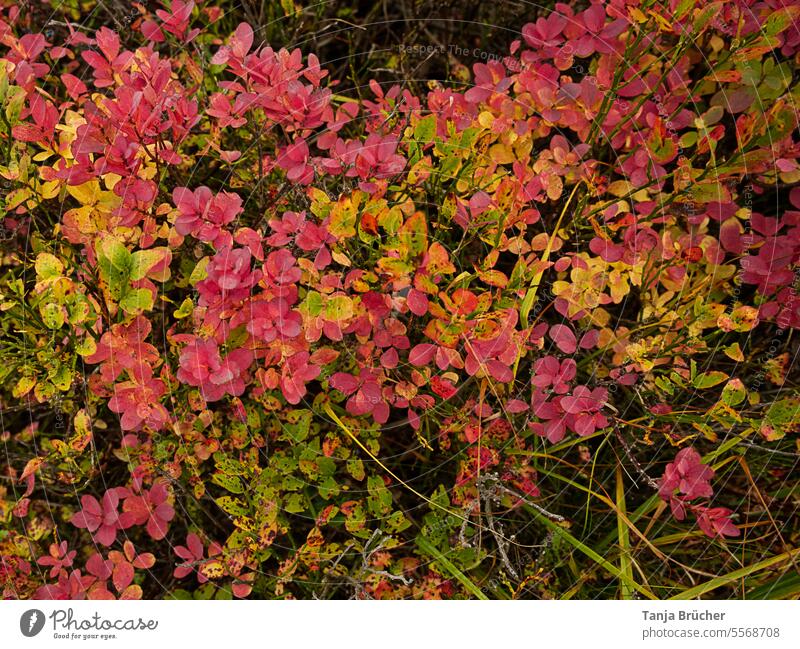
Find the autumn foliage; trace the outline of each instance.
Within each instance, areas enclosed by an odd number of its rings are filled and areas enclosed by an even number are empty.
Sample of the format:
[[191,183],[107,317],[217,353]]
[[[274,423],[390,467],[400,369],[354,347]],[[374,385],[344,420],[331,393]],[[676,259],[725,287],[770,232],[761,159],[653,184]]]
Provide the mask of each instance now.
[[[508,50],[463,63],[472,73],[422,84],[334,78],[312,49],[272,45],[242,11],[195,1],[136,5],[121,25],[92,18],[78,2],[51,26],[49,2],[7,3],[0,13],[0,129],[2,208],[0,407],[5,454],[0,483],[0,584],[5,598],[438,598],[667,597],[748,566],[747,578],[724,580],[701,592],[757,597],[779,582],[800,538],[794,512],[800,409],[796,360],[800,310],[800,139],[797,110],[800,6],[779,1],[618,0],[562,3],[532,12]],[[273,8],[289,22],[305,15],[300,3],[275,2]]]

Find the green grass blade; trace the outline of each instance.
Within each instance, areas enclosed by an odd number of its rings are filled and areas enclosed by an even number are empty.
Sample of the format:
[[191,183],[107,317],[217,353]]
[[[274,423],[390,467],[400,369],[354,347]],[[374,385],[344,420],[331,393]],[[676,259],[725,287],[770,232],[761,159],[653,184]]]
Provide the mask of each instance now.
[[800,575],[792,571],[783,574],[765,584],[759,586],[747,593],[746,598],[754,600],[769,600],[796,599],[800,598]]
[[[617,528],[620,551],[620,572],[628,578],[629,582],[633,582],[633,569],[631,555],[631,551],[629,530],[623,517],[627,515],[625,496],[621,467],[618,465],[616,473],[616,502],[618,510],[617,523]],[[627,600],[634,598],[634,592],[626,581],[620,581],[621,598]]]
[[538,512],[534,509],[526,505],[524,508],[547,527],[608,572],[625,584],[648,598],[654,600],[658,599],[650,590],[630,578],[614,565],[605,559],[596,552],[584,544],[570,533],[562,526],[552,521]]
[[673,600],[685,600],[697,598],[720,587],[727,585],[740,579],[751,575],[781,563],[789,560],[800,553],[800,549],[796,549],[789,552],[783,553],[765,560],[714,578],[697,586],[686,590],[670,598]]
[[485,600],[489,599],[478,586],[461,571],[443,554],[436,547],[423,537],[417,537],[417,546],[424,552],[434,558],[437,563],[455,578],[471,593],[478,599]]

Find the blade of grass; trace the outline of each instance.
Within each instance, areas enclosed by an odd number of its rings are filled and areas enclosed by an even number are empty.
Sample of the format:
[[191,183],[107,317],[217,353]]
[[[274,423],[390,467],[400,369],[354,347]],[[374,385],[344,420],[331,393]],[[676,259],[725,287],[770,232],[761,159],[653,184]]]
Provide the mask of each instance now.
[[[630,581],[633,581],[633,571],[629,531],[626,522],[626,505],[624,488],[621,467],[618,463],[616,473],[616,483],[617,527],[620,550],[620,572],[626,575]],[[634,593],[629,586],[624,582],[620,582],[621,598],[626,600],[633,599]]]
[[651,591],[623,573],[614,565],[602,557],[575,537],[559,524],[550,520],[528,505],[524,505],[525,509],[550,530],[560,537],[612,575],[649,599],[655,600],[658,599]]
[[[624,513],[620,513],[614,501],[610,498],[572,480],[552,471],[543,471],[542,474],[559,480],[587,493],[609,507],[626,525],[659,559],[666,560],[667,558],[664,554],[652,545],[649,540],[632,522]],[[611,532],[612,539],[617,536],[615,532]]]
[[[766,501],[753,477],[748,464],[744,456],[738,456],[738,460],[752,488],[768,517],[773,529],[781,542],[783,550],[788,551],[789,546],[783,536],[780,529],[775,520]],[[795,563],[794,567],[797,572],[798,568]]]
[[572,599],[580,590],[585,584],[587,576],[585,575],[580,577],[572,587],[559,598],[566,601]]
[[[596,465],[603,447],[608,441],[609,437],[607,435],[601,442],[596,451],[592,455],[591,471],[589,477],[589,483],[592,484],[594,480]],[[588,525],[588,520],[589,518],[591,493],[587,493],[586,510],[584,521],[584,526]]]
[[[539,286],[545,271],[548,267],[549,259],[551,253],[554,240],[557,236],[567,211],[572,200],[582,183],[579,181],[575,186],[567,199],[565,204],[549,237],[544,251],[540,260],[542,266],[532,280],[520,306],[520,320],[523,327],[528,327],[528,317],[531,309],[535,301]],[[519,365],[520,357],[518,356],[515,363],[513,373],[515,377]]]
[[795,599],[800,598],[800,575],[794,572],[787,572],[770,581],[756,588],[747,594],[747,599],[760,600]]
[[417,537],[417,546],[424,552],[434,558],[435,561],[455,578],[472,594],[478,599],[485,600],[489,599],[478,586],[466,575],[461,571],[443,554],[431,543],[423,537]]
[[697,598],[716,589],[784,562],[791,561],[800,553],[800,549],[796,549],[770,558],[743,568],[738,569],[727,574],[719,576],[692,588],[686,590],[670,598],[672,600],[685,600]]

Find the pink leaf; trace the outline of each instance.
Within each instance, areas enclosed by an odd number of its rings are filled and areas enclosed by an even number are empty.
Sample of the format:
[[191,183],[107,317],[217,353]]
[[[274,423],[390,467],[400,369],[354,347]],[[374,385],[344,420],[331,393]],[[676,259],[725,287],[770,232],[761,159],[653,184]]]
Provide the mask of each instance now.
[[120,562],[114,566],[112,579],[113,583],[118,592],[122,592],[132,583],[134,575],[134,568],[130,563],[124,562]]
[[437,349],[435,345],[426,343],[421,343],[412,348],[409,353],[409,361],[412,365],[421,366],[428,364],[432,359]]
[[412,313],[418,316],[422,316],[426,314],[428,309],[428,299],[426,295],[420,291],[414,289],[410,289],[406,298],[408,306]]
[[575,335],[571,328],[565,325],[554,325],[549,329],[549,334],[560,350],[566,354],[571,354],[575,352],[577,348],[577,344]]

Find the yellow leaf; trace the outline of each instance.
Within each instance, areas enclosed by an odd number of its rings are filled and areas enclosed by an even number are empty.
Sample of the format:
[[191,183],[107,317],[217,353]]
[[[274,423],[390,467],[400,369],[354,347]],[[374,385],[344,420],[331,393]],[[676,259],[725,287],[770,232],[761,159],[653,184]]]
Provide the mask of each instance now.
[[42,199],[49,200],[56,197],[59,193],[59,181],[50,181],[40,184],[38,193]]
[[224,568],[222,563],[217,560],[209,560],[199,568],[199,572],[208,579],[215,579],[224,576]]
[[744,362],[744,356],[738,342],[735,342],[730,345],[724,349],[724,353],[730,358],[738,362]]
[[101,191],[99,181],[93,180],[81,185],[75,186],[67,186],[67,192],[82,204],[85,205],[93,205],[97,203],[100,197]]
[[353,305],[352,301],[349,297],[342,295],[337,295],[329,299],[325,307],[325,318],[330,321],[341,322],[349,320],[353,314]]
[[495,120],[494,115],[488,111],[484,111],[479,114],[478,120],[479,124],[485,128],[491,128],[491,127]]
[[38,457],[32,459],[28,461],[19,479],[20,482],[25,480],[29,476],[37,471],[41,466],[44,462],[44,458]]
[[45,252],[38,254],[35,264],[36,274],[38,280],[51,280],[60,277],[63,273],[64,268],[63,264],[56,256]]
[[17,383],[12,392],[12,394],[16,399],[27,394],[33,389],[37,382],[36,378],[31,376],[23,376]]

